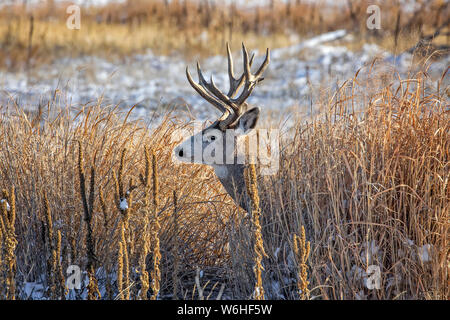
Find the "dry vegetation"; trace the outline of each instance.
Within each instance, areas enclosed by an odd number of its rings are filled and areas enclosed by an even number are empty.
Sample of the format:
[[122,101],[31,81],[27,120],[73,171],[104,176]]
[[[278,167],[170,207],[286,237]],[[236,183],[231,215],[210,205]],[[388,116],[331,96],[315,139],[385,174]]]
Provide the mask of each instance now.
[[381,4],[382,20],[382,33],[378,30],[371,31],[366,28],[367,8],[372,2],[364,0],[349,1],[343,6],[330,7],[320,2],[314,4],[292,0],[285,3],[274,1],[268,6],[262,6],[252,10],[246,10],[231,6],[225,7],[216,1],[215,5],[208,1],[184,1],[130,0],[123,4],[112,4],[98,8],[81,9],[81,30],[71,30],[66,27],[66,20],[69,15],[65,12],[67,5],[58,6],[49,1],[47,5],[27,10],[20,5],[0,9],[0,67],[11,69],[36,66],[63,57],[75,57],[93,54],[109,58],[121,58],[130,54],[142,53],[150,48],[157,54],[168,54],[176,52],[189,56],[194,54],[205,56],[222,53],[226,41],[238,44],[244,40],[249,47],[261,49],[286,46],[302,38],[337,29],[346,29],[352,32],[357,39],[350,44],[357,47],[364,43],[375,42],[393,52],[401,52],[414,46],[418,40],[431,35],[442,26],[440,39],[434,39],[434,46],[448,45],[448,18],[450,9],[447,2],[442,0],[422,1],[420,6],[413,12],[405,11],[397,1],[386,1]]
[[[210,169],[197,165],[176,165],[171,159],[171,150],[178,141],[171,141],[172,132],[187,125],[168,114],[160,124],[148,128],[143,122],[130,120],[116,108],[85,105],[75,116],[55,102],[37,114],[27,115],[14,105],[2,106],[0,134],[0,188],[4,189],[1,215],[0,298],[28,298],[24,290],[24,282],[41,282],[45,287],[35,295],[49,298],[130,299],[163,298],[207,299],[224,298],[267,298],[362,299],[449,299],[449,259],[448,229],[449,225],[449,137],[448,88],[432,89],[425,73],[414,78],[394,81],[374,95],[365,96],[371,81],[350,81],[323,106],[324,112],[311,122],[299,121],[281,141],[280,171],[256,183],[253,173],[247,179],[254,203],[251,217],[245,217],[233,204]],[[67,266],[78,264],[91,280],[79,290],[67,292],[64,286]],[[367,290],[362,274],[370,265],[381,266],[381,290]],[[265,199],[263,208],[257,205],[257,198]],[[364,108],[358,113],[353,110],[363,102]]]
[[[319,106],[321,113],[312,120],[299,119],[281,138],[280,171],[275,175],[257,179],[253,168],[249,169],[246,184],[253,201],[252,212],[249,216],[238,210],[211,170],[206,166],[174,164],[171,155],[172,149],[180,140],[170,138],[176,131],[190,126],[169,112],[157,123],[146,124],[115,106],[104,106],[100,101],[79,107],[65,105],[63,96],[56,92],[53,101],[35,113],[26,113],[12,101],[0,109],[0,299],[46,298],[51,299],[263,299],[449,299],[449,160],[450,140],[448,69],[435,87],[426,72],[401,80],[369,70],[349,81]],[[206,1],[135,1],[82,11],[82,30],[73,31],[65,27],[65,6],[47,5],[26,13],[21,6],[0,9],[0,67],[13,70],[38,66],[62,57],[75,57],[92,54],[110,58],[119,58],[151,49],[158,54],[210,55],[223,52],[225,42],[245,42],[251,48],[281,47],[290,44],[295,38],[342,28],[351,30],[356,39],[351,46],[373,41],[392,51],[399,52],[414,47],[418,40],[439,34],[427,48],[432,50],[448,42],[448,3],[441,1],[426,2],[415,12],[406,12],[394,1],[383,4],[383,33],[369,31],[364,26],[368,1],[351,1],[339,9],[293,1],[247,11],[232,6],[224,8]],[[71,265],[80,265],[86,279],[80,290],[68,290],[66,269]],[[371,264],[381,267],[381,290],[371,290],[365,284],[364,273]],[[373,94],[380,82],[384,88]],[[26,283],[34,283],[34,293]]]

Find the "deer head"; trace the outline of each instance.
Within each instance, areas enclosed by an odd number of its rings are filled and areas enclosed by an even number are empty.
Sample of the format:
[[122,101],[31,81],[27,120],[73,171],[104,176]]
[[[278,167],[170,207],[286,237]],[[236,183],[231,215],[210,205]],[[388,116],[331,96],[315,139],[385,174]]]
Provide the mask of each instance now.
[[[180,161],[190,163],[198,162],[209,165],[213,166],[217,175],[226,189],[238,204],[242,201],[236,201],[236,192],[241,192],[243,183],[243,165],[238,163],[238,145],[237,140],[251,132],[256,126],[260,112],[258,107],[249,108],[246,101],[258,83],[263,80],[262,75],[269,63],[269,49],[267,49],[265,58],[255,74],[251,74],[251,68],[254,58],[253,54],[250,59],[246,47],[242,43],[243,61],[243,72],[240,77],[236,77],[233,69],[233,61],[229,45],[227,43],[228,72],[230,85],[229,91],[225,94],[217,88],[211,75],[210,82],[206,81],[202,73],[199,63],[197,63],[197,68],[199,83],[195,83],[186,67],[186,76],[191,85],[203,98],[220,111],[222,115],[208,127],[190,137],[177,146],[174,150],[174,156]],[[204,157],[205,153],[211,157]],[[240,94],[235,97],[241,88]]]
[[[233,61],[229,45],[227,43],[228,68],[228,72],[230,84],[230,88],[227,94],[225,94],[217,88],[211,75],[209,84],[205,79],[202,73],[199,63],[197,63],[197,68],[199,83],[194,82],[187,67],[186,72],[187,78],[192,87],[207,101],[223,114],[217,120],[197,134],[187,139],[175,148],[175,155],[180,161],[192,163],[194,155],[193,148],[196,142],[201,142],[202,151],[209,146],[210,150],[214,150],[210,144],[217,145],[220,150],[226,150],[218,144],[224,144],[226,130],[234,130],[236,136],[248,134],[256,125],[260,111],[259,107],[248,108],[246,101],[254,89],[257,84],[263,80],[262,75],[264,71],[269,63],[269,49],[267,49],[265,59],[255,74],[251,73],[250,69],[253,63],[254,55],[249,59],[246,47],[242,44],[244,71],[242,75],[238,78],[235,77],[233,69]],[[202,163],[212,165],[216,164],[203,159]],[[236,93],[244,86],[239,96],[235,98]]]

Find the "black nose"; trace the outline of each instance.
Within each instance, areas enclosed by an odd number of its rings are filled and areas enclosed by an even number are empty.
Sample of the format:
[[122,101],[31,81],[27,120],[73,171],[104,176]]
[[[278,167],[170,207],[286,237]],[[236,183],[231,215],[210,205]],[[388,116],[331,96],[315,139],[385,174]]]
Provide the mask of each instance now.
[[183,149],[180,149],[178,153],[179,157],[183,157]]

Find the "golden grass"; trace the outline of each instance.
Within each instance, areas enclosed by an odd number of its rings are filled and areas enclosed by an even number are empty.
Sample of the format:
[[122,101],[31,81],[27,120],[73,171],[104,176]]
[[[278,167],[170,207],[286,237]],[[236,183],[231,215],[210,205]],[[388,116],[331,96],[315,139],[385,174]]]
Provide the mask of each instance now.
[[262,265],[263,257],[268,257],[264,249],[264,246],[262,234],[261,220],[260,199],[258,193],[257,176],[255,164],[250,164],[245,175],[245,182],[247,190],[247,193],[250,197],[252,205],[250,214],[251,214],[253,237],[252,241],[254,242],[254,264],[253,268],[256,281],[253,296],[255,300],[264,300],[265,298],[264,289],[262,279],[262,273],[264,269]]
[[309,295],[309,291],[308,287],[309,283],[307,279],[307,271],[308,267],[306,263],[308,259],[310,252],[310,242],[306,240],[306,235],[304,227],[302,225],[301,230],[301,235],[294,234],[293,241],[293,249],[295,254],[298,271],[297,279],[297,285],[301,299],[306,299]]
[[12,186],[9,193],[5,188],[3,191],[3,198],[1,204],[1,215],[0,220],[1,230],[0,228],[1,236],[0,238],[1,242],[1,257],[0,262],[3,262],[0,269],[4,274],[5,286],[3,289],[5,298],[11,300],[16,300],[16,284],[15,275],[17,264],[15,253],[17,242],[15,231],[16,208],[15,203],[15,190]]
[[[160,299],[171,298],[174,291],[184,298],[194,297],[193,288],[197,287],[202,298],[250,298],[257,282],[253,270],[255,250],[247,218],[242,217],[209,168],[197,165],[176,165],[171,158],[171,151],[179,141],[170,138],[176,130],[187,126],[169,114],[150,128],[113,107],[85,106],[75,114],[51,104],[45,112],[28,116],[18,107],[13,111],[2,108],[0,118],[0,188],[15,189],[6,198],[11,206],[15,194],[15,224],[5,224],[13,219],[3,202],[2,225],[1,298],[28,298],[23,290],[23,282],[53,283],[57,297],[64,289],[58,274],[48,275],[47,258],[60,249],[61,270],[74,263],[87,270],[90,254],[87,238],[91,226],[95,270],[89,275],[101,291],[93,297],[142,299],[159,293]],[[448,299],[449,155],[449,121],[447,88],[432,89],[425,74],[392,82],[375,94],[369,93],[370,81],[359,81],[361,74],[346,85],[321,108],[325,111],[312,122],[299,121],[281,141],[280,170],[276,175],[266,177],[259,182],[261,236],[267,258],[262,255],[260,280],[266,298],[299,299],[297,274],[308,282],[309,298],[321,299]],[[93,204],[90,224],[86,224],[80,169],[80,163],[95,170],[95,179],[91,180],[87,203]],[[298,270],[292,237],[305,227],[305,240],[310,242],[307,279],[304,258]],[[363,273],[371,264],[380,267],[382,284],[379,290],[367,289]],[[149,199],[150,159],[144,147],[154,151],[153,169],[159,183],[152,198],[160,201],[152,208]],[[144,263],[150,271],[147,296],[140,293]],[[148,213],[158,213],[160,226],[148,228]],[[49,247],[45,236],[47,228],[57,235],[56,246]],[[150,236],[149,248],[154,248],[158,235],[160,256],[151,249],[146,255],[144,236]],[[87,298],[87,287],[77,293],[71,298]],[[128,209],[119,208],[122,197],[127,198]],[[46,205],[51,210],[51,222],[46,217]],[[201,287],[199,278],[200,268],[204,274]],[[429,247],[429,260],[422,253]],[[274,293],[274,282],[280,289]],[[158,265],[159,273],[155,272],[154,263]],[[135,186],[133,181],[146,182]],[[354,112],[356,104],[362,109]]]
[[[204,4],[209,2],[173,1],[166,5],[161,1],[130,1],[124,4],[112,4],[102,7],[81,8],[81,30],[71,30],[66,27],[66,5],[36,7],[27,12],[21,5],[0,9],[0,67],[12,69],[37,66],[61,58],[95,55],[111,59],[119,59],[151,49],[157,54],[169,54],[177,52],[187,56],[198,55],[205,57],[222,53],[227,41],[237,46],[243,41],[252,48],[263,50],[268,47],[274,48],[287,46],[303,38],[329,31],[340,29],[347,29],[359,39],[350,45],[357,48],[364,43],[374,42],[393,52],[400,52],[416,44],[421,35],[431,35],[446,19],[449,14],[449,7],[437,0],[429,2],[417,12],[403,12],[402,7],[394,2],[388,2],[381,5],[382,19],[382,30],[368,30],[366,26],[367,8],[371,3],[365,0],[351,1],[351,6],[328,7],[323,3],[315,4],[292,1],[285,4],[278,2],[273,6],[262,7],[252,10],[244,10],[231,6]],[[448,37],[442,36],[435,42],[439,44],[448,44]],[[449,32],[448,26],[441,33]]]

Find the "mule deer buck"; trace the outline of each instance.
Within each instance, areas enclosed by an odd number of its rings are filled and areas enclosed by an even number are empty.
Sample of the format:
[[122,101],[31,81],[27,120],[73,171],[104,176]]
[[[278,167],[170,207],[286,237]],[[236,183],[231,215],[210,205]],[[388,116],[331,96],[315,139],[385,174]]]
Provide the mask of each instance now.
[[[225,94],[217,88],[211,76],[210,82],[206,81],[197,62],[197,68],[199,83],[194,82],[187,67],[186,72],[187,78],[192,87],[207,101],[223,114],[209,126],[178,145],[174,150],[174,155],[179,161],[190,163],[196,162],[195,152],[200,153],[201,163],[211,165],[214,169],[217,176],[227,192],[239,206],[248,211],[250,207],[245,185],[244,174],[245,164],[238,160],[242,158],[240,147],[240,141],[254,129],[259,118],[260,107],[249,107],[246,101],[258,83],[263,80],[262,75],[269,63],[270,57],[269,49],[267,49],[265,59],[253,75],[250,70],[254,59],[254,54],[250,59],[246,47],[242,43],[243,61],[243,73],[239,78],[235,77],[232,57],[229,45],[227,44],[229,91]],[[202,156],[205,150],[211,150],[211,159],[206,159]],[[227,161],[217,161],[217,159],[227,159]],[[239,95],[235,96],[243,85]]]

